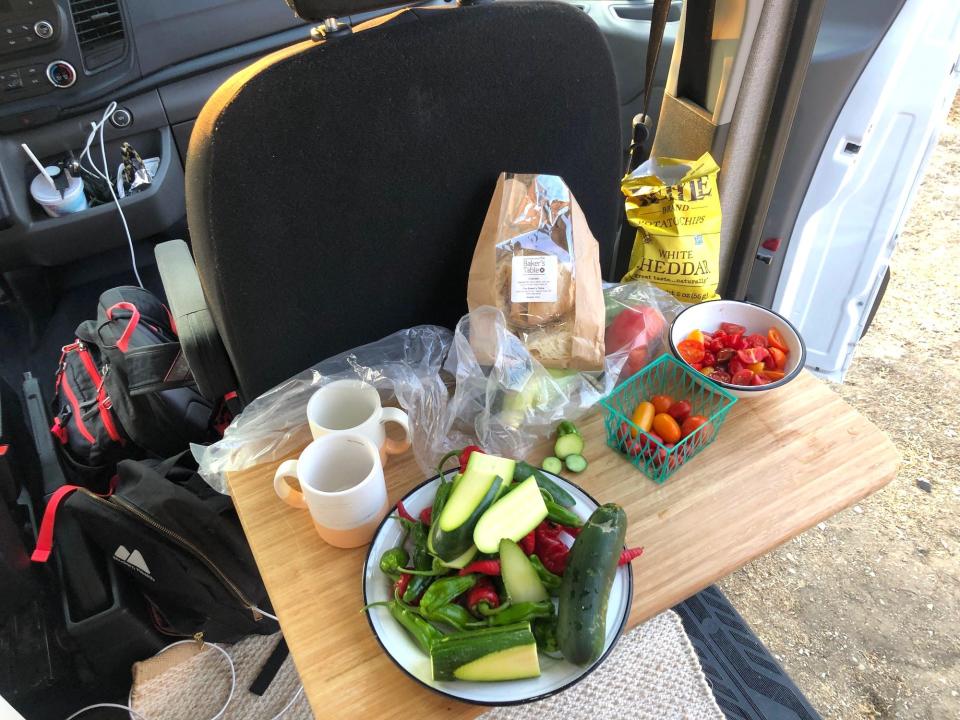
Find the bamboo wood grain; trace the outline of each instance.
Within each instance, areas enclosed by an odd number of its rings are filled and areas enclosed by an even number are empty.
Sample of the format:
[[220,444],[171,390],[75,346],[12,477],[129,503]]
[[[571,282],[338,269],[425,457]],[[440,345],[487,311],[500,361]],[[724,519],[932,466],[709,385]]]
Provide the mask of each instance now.
[[[887,436],[808,372],[767,398],[742,400],[734,406],[716,442],[682,468],[662,487],[647,479],[607,446],[599,413],[581,424],[590,467],[572,479],[601,502],[620,502],[629,518],[628,545],[644,545],[645,555],[633,563],[635,586],[630,628],[677,603],[888,483],[896,474],[900,457]],[[230,474],[228,480],[241,519],[316,718],[437,717],[473,718],[484,710],[431,693],[401,672],[381,649],[361,612],[361,574],[366,548],[342,551],[326,545],[314,532],[307,513],[289,508],[275,496],[272,485],[274,463]],[[425,478],[410,453],[392,458],[385,471],[392,503]],[[546,444],[529,458],[536,463],[549,452]]]

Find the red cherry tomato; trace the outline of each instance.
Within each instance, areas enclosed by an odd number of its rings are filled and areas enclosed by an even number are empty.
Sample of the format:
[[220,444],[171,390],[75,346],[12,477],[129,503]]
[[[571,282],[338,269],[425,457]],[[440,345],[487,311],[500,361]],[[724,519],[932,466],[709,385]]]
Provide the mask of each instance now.
[[789,352],[789,349],[778,330],[771,327],[767,332],[768,347],[775,348],[785,354]]
[[655,410],[655,414],[666,413],[669,408],[675,403],[672,397],[668,395],[656,395],[651,398],[650,401],[654,406]]
[[730,383],[732,378],[729,372],[720,369],[716,369],[710,376],[711,380],[717,381],[719,382]]
[[[688,436],[704,425],[708,423],[708,419],[701,415],[691,415],[683,421],[681,428],[681,432],[684,438]],[[705,433],[701,433],[703,436]]]
[[678,352],[683,360],[691,365],[702,362],[705,352],[703,343],[688,339],[685,339],[677,345]]
[[716,356],[711,352],[708,351],[704,353],[703,361],[702,359],[701,364],[705,367],[714,367],[716,363]]
[[692,410],[691,404],[685,400],[680,400],[671,405],[667,410],[667,414],[674,418],[677,422],[682,424],[690,414]]
[[727,369],[731,376],[735,375],[742,370],[746,368],[745,367],[738,357],[734,356],[729,361]]
[[736,350],[742,349],[746,347],[746,343],[742,335],[730,335],[725,338],[726,343],[726,347]]
[[765,348],[769,345],[766,337],[762,335],[758,334],[753,334],[746,337],[745,340],[749,348],[750,347],[760,347]]
[[766,348],[758,347],[751,347],[737,351],[737,355],[740,361],[746,365],[751,365],[755,363],[762,363],[769,354]]
[[746,368],[739,370],[732,376],[731,384],[745,386],[751,385],[754,373]]
[[761,374],[754,374],[751,380],[751,385],[758,386],[768,384],[772,381]]
[[730,335],[742,335],[745,331],[745,327],[741,325],[733,323],[725,322],[721,322],[721,329],[725,334]]

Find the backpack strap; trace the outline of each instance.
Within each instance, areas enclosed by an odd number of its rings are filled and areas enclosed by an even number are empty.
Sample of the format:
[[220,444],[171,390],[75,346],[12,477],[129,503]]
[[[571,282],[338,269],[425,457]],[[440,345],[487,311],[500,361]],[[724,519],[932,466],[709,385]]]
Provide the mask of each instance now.
[[[67,496],[82,488],[76,485],[63,485],[52,494],[45,509],[38,534],[37,542],[31,557],[31,561],[39,563],[47,562],[52,551],[54,542],[54,530],[57,512],[60,506]],[[111,480],[108,491],[99,497],[108,497],[114,492],[118,478],[114,476]]]

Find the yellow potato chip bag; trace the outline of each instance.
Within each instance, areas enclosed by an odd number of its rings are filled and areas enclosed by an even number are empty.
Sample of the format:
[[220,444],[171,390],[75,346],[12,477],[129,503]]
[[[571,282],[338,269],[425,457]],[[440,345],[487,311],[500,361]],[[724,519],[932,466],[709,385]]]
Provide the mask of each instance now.
[[682,302],[695,303],[718,298],[721,209],[716,180],[720,169],[710,154],[706,153],[694,161],[670,158],[649,159],[622,179],[621,188],[625,197],[626,215],[631,226],[638,228],[630,260],[630,270],[622,277],[622,283],[643,278],[650,281]]

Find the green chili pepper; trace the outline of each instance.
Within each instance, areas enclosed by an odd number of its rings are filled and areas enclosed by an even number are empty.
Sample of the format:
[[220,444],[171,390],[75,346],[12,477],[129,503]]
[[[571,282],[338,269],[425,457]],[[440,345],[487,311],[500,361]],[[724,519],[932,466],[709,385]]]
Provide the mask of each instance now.
[[[444,470],[444,466],[450,458],[459,458],[461,451],[459,450],[452,450],[444,455],[438,462],[437,469],[442,481],[445,475]],[[459,463],[458,466],[459,469]]]
[[467,610],[460,605],[453,603],[448,603],[428,613],[421,609],[421,614],[427,619],[433,622],[441,622],[451,626],[461,631],[466,629],[474,620]]
[[541,582],[548,591],[554,594],[558,591],[563,579],[546,568],[535,553],[527,557],[531,564],[534,568]]
[[488,626],[499,626],[532,620],[536,618],[546,618],[554,615],[554,604],[549,600],[542,601],[514,603],[500,612],[488,616],[487,621]]
[[437,609],[449,603],[468,590],[476,583],[476,575],[471,574],[464,576],[453,576],[437,580],[427,589],[420,601],[420,606],[425,613],[429,615]]
[[409,560],[409,556],[406,550],[402,547],[398,546],[388,550],[382,554],[379,564],[381,571],[392,578],[396,579],[400,574],[400,568],[403,568]]
[[[427,541],[429,530],[425,524],[418,522],[414,525],[412,533],[414,542],[412,558],[413,569],[419,572],[410,581],[403,595],[403,601],[409,604],[414,603],[424,592],[433,581],[436,575],[433,571],[433,559],[427,550]],[[424,571],[430,571],[425,575],[418,574]]]
[[441,480],[437,490],[432,508],[431,515],[432,520],[436,521],[439,517],[452,491],[453,481],[448,482],[444,480],[441,474]]
[[582,527],[583,521],[575,514],[571,511],[557,503],[545,492],[541,489],[541,493],[548,511],[547,519],[558,524],[571,527]]
[[539,651],[546,653],[556,653],[560,650],[556,635],[557,624],[558,620],[556,616],[541,618],[535,619],[531,625],[536,642]]
[[443,633],[426,620],[406,608],[402,603],[395,601],[389,604],[390,612],[397,622],[407,630],[424,653],[429,655],[431,644],[435,641],[443,637]]

